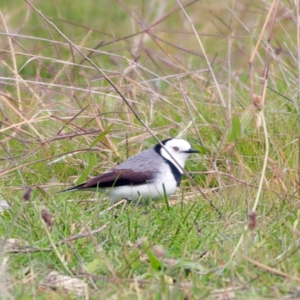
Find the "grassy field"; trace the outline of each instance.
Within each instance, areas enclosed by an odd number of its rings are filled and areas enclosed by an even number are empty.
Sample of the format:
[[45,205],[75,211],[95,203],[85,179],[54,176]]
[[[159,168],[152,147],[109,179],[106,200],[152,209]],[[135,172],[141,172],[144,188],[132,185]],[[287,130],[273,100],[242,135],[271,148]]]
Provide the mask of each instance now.
[[[299,207],[300,153],[299,121],[300,99],[300,40],[299,1],[155,1],[15,1],[1,1],[0,8],[0,85],[0,299],[277,299],[300,299]],[[163,139],[178,136],[186,139],[201,153],[192,155],[187,163],[186,170],[192,177],[185,176],[176,195],[147,206],[126,205],[123,201],[112,207],[103,194],[85,192],[57,194],[60,190],[95,176]]]

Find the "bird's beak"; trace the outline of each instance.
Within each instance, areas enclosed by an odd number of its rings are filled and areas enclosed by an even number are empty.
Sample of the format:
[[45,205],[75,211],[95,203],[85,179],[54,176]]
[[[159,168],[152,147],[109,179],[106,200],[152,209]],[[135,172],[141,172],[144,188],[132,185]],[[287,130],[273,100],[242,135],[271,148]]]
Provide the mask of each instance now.
[[191,148],[188,150],[182,152],[187,153],[199,153],[199,151],[195,149]]

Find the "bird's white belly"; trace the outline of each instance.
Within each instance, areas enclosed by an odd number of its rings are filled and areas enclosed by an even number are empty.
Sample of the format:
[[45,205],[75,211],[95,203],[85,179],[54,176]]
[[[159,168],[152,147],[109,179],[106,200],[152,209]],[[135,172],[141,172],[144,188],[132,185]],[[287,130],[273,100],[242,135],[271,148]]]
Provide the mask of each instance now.
[[149,201],[164,197],[165,193],[167,195],[175,194],[177,187],[175,180],[174,180],[170,182],[152,183],[135,186],[121,186],[108,189],[107,193],[112,203],[122,199],[135,200],[140,200]]

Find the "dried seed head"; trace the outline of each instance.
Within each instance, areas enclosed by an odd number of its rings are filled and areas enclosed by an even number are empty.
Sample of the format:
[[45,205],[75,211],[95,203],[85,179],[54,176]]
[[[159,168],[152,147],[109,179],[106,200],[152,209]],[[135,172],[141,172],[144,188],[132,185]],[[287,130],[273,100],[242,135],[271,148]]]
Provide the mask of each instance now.
[[166,255],[166,252],[164,248],[162,247],[164,246],[158,245],[154,245],[153,248],[153,253],[158,257],[162,257],[163,259]]
[[41,211],[41,216],[42,220],[46,223],[47,226],[51,228],[53,226],[54,222],[54,216],[45,208],[44,207]]
[[260,95],[254,95],[252,99],[252,103],[256,109],[257,110],[259,111],[262,110],[263,106],[262,99]]
[[252,230],[256,228],[257,226],[257,215],[255,211],[251,211],[250,213],[249,211],[248,218],[248,228]]
[[25,189],[25,191],[23,195],[23,200],[25,201],[29,201],[31,196],[32,188],[28,187]]
[[147,238],[145,237],[141,237],[142,238],[138,238],[136,241],[136,243],[135,243],[138,248],[141,248],[146,241],[147,243]]

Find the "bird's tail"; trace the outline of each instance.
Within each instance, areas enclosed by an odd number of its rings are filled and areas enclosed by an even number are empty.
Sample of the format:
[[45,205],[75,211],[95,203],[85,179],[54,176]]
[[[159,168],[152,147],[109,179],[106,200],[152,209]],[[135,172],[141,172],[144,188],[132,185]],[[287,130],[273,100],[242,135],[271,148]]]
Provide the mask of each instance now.
[[63,193],[72,191],[76,191],[81,189],[83,187],[84,183],[64,190],[57,192],[59,193]]

